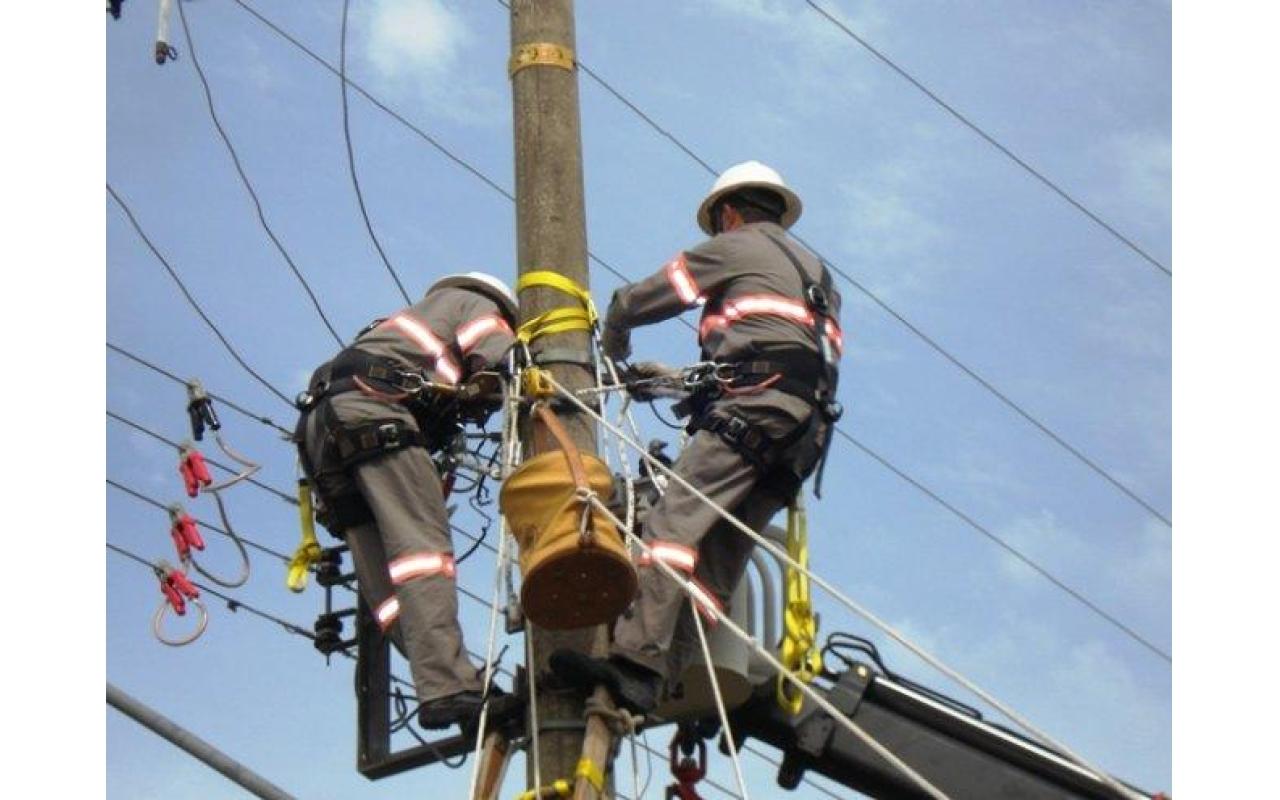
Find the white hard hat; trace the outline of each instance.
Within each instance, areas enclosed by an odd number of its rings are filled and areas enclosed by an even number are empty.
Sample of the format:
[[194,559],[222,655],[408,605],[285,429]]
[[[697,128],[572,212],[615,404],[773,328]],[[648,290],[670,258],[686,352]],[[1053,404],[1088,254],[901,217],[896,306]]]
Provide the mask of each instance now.
[[783,199],[785,205],[780,222],[784,228],[788,228],[796,222],[802,211],[801,199],[787,186],[778,172],[765,164],[752,160],[734,165],[723,172],[716,180],[698,209],[697,220],[701,229],[709,235],[714,233],[711,217],[711,209],[720,198],[734,191],[749,188],[759,188],[773,191]]
[[478,291],[498,304],[505,315],[513,322],[518,319],[518,303],[515,295],[509,286],[502,280],[492,275],[476,271],[453,274],[441,278],[431,286],[428,292],[441,288],[454,287]]

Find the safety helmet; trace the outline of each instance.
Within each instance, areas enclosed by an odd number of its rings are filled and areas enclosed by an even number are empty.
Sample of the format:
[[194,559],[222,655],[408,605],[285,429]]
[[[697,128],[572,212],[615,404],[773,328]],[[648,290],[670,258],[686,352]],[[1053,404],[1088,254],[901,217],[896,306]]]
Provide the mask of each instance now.
[[735,191],[750,188],[767,189],[779,195],[785,201],[780,223],[786,229],[796,222],[802,211],[801,199],[787,186],[778,172],[765,164],[752,160],[734,165],[719,175],[697,211],[697,220],[700,228],[709,235],[714,234],[711,216],[713,206],[723,197]]
[[437,281],[428,289],[428,293],[441,288],[454,287],[476,291],[494,301],[513,325],[518,318],[518,303],[515,295],[509,286],[502,280],[489,274],[476,271],[453,274],[444,277]]

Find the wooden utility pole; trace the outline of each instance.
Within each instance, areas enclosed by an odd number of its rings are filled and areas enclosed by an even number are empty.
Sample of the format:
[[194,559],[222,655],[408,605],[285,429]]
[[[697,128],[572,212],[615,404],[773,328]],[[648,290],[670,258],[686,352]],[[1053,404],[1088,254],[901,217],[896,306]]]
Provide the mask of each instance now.
[[[575,35],[572,0],[511,0],[511,56],[516,182],[517,251],[519,274],[541,270],[556,272],[588,289],[588,271],[577,76],[574,58]],[[546,631],[527,623],[536,662],[527,666],[536,672],[540,724],[538,758],[543,784],[564,778],[572,780],[583,752],[584,732],[572,726],[584,719],[580,692],[549,689],[548,657],[557,649],[568,648],[602,655],[607,647],[607,631],[603,626],[575,631]],[[571,330],[538,338],[530,346],[535,356],[545,354],[552,377],[570,390],[594,385],[589,333]],[[520,292],[521,317],[523,322],[552,309],[578,305],[576,300],[554,289],[535,287]],[[581,414],[562,413],[562,420],[576,446],[585,453],[596,452],[595,424]],[[555,444],[543,429],[526,424],[527,457],[555,448]],[[587,738],[598,752],[601,740],[608,751],[608,730],[597,717],[588,722]],[[607,772],[604,752],[592,759]],[[534,779],[531,757],[527,776],[531,789]]]

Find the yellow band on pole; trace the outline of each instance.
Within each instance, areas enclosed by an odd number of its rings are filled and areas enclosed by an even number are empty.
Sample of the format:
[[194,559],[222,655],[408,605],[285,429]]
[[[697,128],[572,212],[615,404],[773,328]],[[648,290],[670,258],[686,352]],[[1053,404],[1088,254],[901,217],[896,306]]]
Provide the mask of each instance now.
[[533,318],[519,327],[516,337],[521,341],[527,343],[541,336],[575,330],[588,331],[592,329],[592,320],[587,310],[567,307],[552,310]]
[[563,45],[542,42],[544,43],[528,43],[516,46],[509,60],[508,71],[510,78],[523,69],[533,66],[549,66],[564,69],[572,72],[575,67],[575,55],[573,49]]
[[599,766],[589,758],[583,757],[578,763],[575,772],[575,778],[584,778],[594,787],[597,792],[603,792],[605,784],[605,777],[603,772]]

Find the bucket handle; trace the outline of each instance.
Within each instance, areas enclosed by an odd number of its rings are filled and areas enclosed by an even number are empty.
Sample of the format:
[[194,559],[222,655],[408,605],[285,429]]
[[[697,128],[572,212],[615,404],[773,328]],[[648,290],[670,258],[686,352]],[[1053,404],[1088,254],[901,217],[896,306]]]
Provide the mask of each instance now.
[[591,489],[585,466],[579,450],[570,438],[567,431],[555,413],[543,403],[537,403],[533,410],[563,452],[572,478],[584,505],[583,522],[581,529],[581,540],[584,545],[590,545],[595,535],[591,525],[592,516],[589,501],[585,499]]

